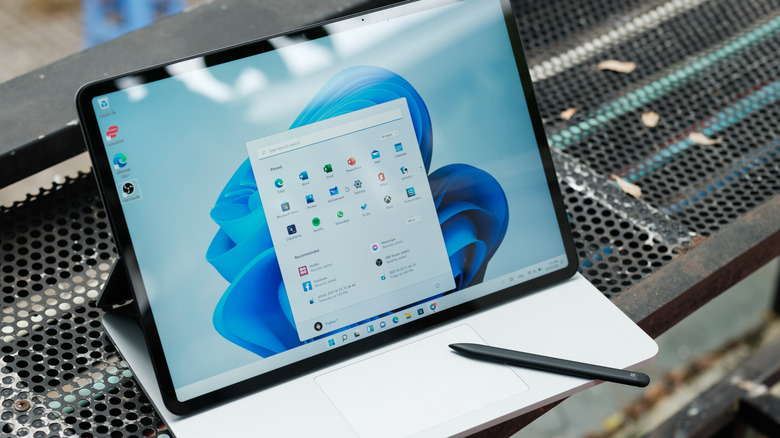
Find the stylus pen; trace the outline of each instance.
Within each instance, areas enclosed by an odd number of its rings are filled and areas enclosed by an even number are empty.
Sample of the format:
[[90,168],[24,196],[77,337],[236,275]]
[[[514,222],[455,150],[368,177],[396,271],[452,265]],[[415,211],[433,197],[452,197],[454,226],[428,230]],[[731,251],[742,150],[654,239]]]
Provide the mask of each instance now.
[[448,345],[455,351],[475,358],[499,362],[537,370],[591,379],[607,381],[641,387],[648,386],[650,379],[646,374],[625,370],[606,367],[566,360],[538,355],[473,343],[458,343]]

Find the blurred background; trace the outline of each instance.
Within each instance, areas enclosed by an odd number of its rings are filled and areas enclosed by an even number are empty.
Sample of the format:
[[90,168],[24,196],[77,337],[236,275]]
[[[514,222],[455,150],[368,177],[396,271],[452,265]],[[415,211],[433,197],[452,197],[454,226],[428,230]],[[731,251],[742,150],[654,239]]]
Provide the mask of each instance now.
[[0,51],[2,58],[0,65],[0,83],[65,57],[85,48],[105,42],[127,32],[143,27],[160,18],[200,4],[206,0],[1,0],[0,5]]

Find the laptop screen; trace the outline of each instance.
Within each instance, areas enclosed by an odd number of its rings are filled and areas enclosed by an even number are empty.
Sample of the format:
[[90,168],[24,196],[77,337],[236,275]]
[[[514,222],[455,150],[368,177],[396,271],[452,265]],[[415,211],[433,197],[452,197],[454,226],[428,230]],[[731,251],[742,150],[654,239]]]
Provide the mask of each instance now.
[[573,273],[573,258],[555,180],[510,9],[500,0],[416,2],[88,85],[79,95],[80,113],[119,246],[130,273],[141,311],[153,323],[145,328],[157,369],[170,384],[175,403],[185,403],[255,378],[250,386],[261,386],[403,336],[526,291]]

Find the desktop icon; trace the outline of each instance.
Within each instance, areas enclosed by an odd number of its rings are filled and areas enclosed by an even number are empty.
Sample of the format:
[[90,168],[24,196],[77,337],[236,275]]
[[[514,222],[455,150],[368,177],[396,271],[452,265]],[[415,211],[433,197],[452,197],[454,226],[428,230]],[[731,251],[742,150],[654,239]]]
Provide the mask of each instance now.
[[308,275],[308,269],[306,265],[299,267],[298,270],[299,276],[303,276]]
[[384,328],[386,327],[386,323],[385,321],[381,321],[380,324],[380,328]]
[[395,152],[399,152],[403,151],[403,148],[402,143],[397,143],[393,146],[395,147]]
[[384,202],[387,204],[390,204],[391,202],[391,197],[390,195],[386,195],[384,198]]
[[385,181],[385,174],[383,173],[379,173],[378,176],[379,181]]
[[108,128],[106,132],[106,140],[109,141],[117,137],[118,130],[118,126],[114,125]]
[[355,158],[351,157],[347,160],[348,165],[352,166],[356,164],[356,162]]
[[292,235],[297,233],[297,230],[295,225],[293,224],[287,226],[287,231],[289,235]]
[[356,189],[360,189],[362,186],[362,182],[359,180],[355,180],[354,182],[354,186]]
[[413,187],[409,187],[411,188],[407,188],[406,191],[407,197],[411,197],[415,196],[415,191]]
[[330,173],[333,171],[332,166],[329,162],[328,164],[324,165],[323,170],[326,173]]
[[380,280],[384,281],[385,279],[386,281],[386,277],[385,275],[381,275],[380,278]]
[[122,185],[122,195],[123,197],[127,197],[131,195],[135,192],[135,185],[131,182],[127,182]]
[[378,150],[373,150],[371,153],[371,157],[372,159],[376,159],[380,158],[380,154]]
[[314,203],[315,201],[313,195],[314,194],[308,194],[310,195],[306,195],[306,203],[309,204]]
[[364,210],[366,210],[367,206],[367,204],[363,203],[365,204],[361,205],[361,209]]
[[314,304],[314,299],[309,299],[309,304]]
[[397,323],[399,322],[399,318],[396,316],[392,318],[393,323]]
[[424,312],[423,308],[418,308],[417,310],[417,314],[419,315],[423,315],[424,313]]
[[274,182],[275,187],[280,188],[284,187],[283,186],[283,181],[281,178],[277,178]]
[[290,210],[290,206],[289,202],[283,202],[281,205],[281,209],[284,213],[285,212]]
[[305,292],[310,291],[313,289],[311,281],[307,281],[302,283],[304,293]]
[[127,164],[127,158],[125,154],[121,153],[116,153],[113,158],[113,162],[114,168],[118,170],[119,169],[124,168]]
[[405,315],[405,319],[410,319],[412,315],[411,312],[406,312]]
[[119,182],[116,186],[118,192],[121,197],[121,202],[128,202],[142,199],[141,191],[137,179],[131,179],[133,180]]
[[105,96],[103,97],[97,98],[97,104],[100,109],[100,110],[104,111],[109,109],[109,98]]
[[334,196],[339,194],[339,191],[337,186],[333,186],[335,187],[329,189],[330,196]]
[[372,243],[371,249],[372,247],[372,251],[377,251],[379,248],[378,244],[374,243],[373,245]]
[[320,226],[321,222],[321,221],[318,217],[314,217],[312,220],[312,224],[315,228],[316,227]]
[[337,213],[337,217],[340,218],[342,218],[344,215],[343,211],[338,211]]
[[402,166],[401,165],[400,170],[402,174],[407,174],[409,171],[408,167],[404,166]]
[[328,342],[328,346],[331,347],[335,345],[335,340],[333,339],[329,339]]
[[380,259],[376,259],[375,263],[377,267],[378,266],[382,266],[383,262],[381,258]]
[[308,180],[308,175],[307,171],[303,171],[299,173],[299,179],[303,181]]
[[368,325],[366,328],[366,332],[369,333],[373,332],[374,330],[374,329],[373,325]]

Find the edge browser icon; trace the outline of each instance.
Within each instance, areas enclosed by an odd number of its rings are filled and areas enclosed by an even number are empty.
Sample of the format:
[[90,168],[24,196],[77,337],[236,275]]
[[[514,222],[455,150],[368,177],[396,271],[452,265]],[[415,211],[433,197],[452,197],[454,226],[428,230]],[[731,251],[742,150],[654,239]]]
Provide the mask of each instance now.
[[114,155],[113,160],[113,164],[114,168],[118,170],[127,166],[127,158],[125,154],[121,153],[118,153]]

